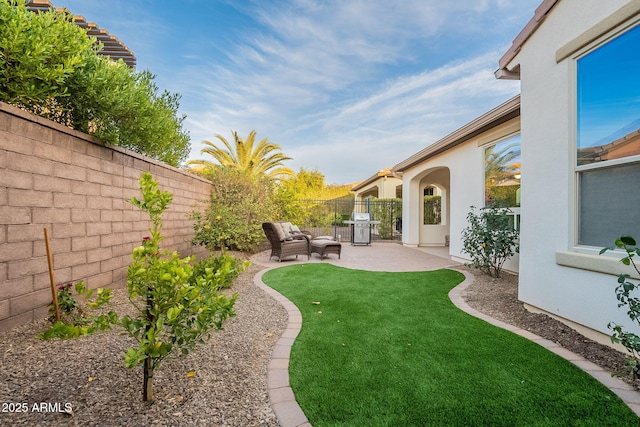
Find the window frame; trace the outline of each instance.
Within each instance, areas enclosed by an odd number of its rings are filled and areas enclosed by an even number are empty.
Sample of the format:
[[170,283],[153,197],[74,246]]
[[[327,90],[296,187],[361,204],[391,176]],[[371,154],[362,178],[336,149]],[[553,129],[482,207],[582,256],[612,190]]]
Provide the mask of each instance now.
[[[486,162],[485,164],[486,157],[485,153],[488,148],[518,137],[520,138],[520,151],[522,148],[522,136],[521,129],[507,134],[483,144],[478,147],[481,148],[481,153],[483,177],[482,194],[483,208],[487,207],[485,201],[486,203]],[[503,208],[509,210],[508,215],[513,216],[513,224],[515,230],[520,231],[521,215],[521,206],[511,206]],[[522,185],[520,183],[520,189],[522,189]],[[520,175],[522,172],[521,167],[520,169]],[[523,155],[520,152],[520,157]]]
[[[572,56],[569,64],[570,82],[569,88],[572,107],[569,116],[570,129],[569,134],[571,142],[569,146],[570,152],[569,159],[571,175],[571,183],[572,199],[570,216],[574,225],[570,229],[570,246],[573,251],[592,255],[599,254],[601,247],[580,244],[580,195],[581,191],[580,184],[580,173],[588,171],[616,167],[635,163],[640,164],[640,154],[626,157],[589,163],[582,165],[578,165],[578,125],[579,121],[578,104],[578,62],[587,55],[601,48],[626,33],[633,30],[640,31],[640,15],[620,24],[601,35],[575,52]],[[608,255],[618,257],[618,254],[612,253]]]

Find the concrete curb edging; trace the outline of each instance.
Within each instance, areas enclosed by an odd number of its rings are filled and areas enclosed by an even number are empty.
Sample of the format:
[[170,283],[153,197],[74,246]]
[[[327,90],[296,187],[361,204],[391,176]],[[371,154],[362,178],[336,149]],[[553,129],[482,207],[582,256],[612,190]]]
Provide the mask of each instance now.
[[473,283],[474,279],[473,275],[465,271],[456,270],[465,275],[465,280],[460,284],[451,290],[448,295],[453,304],[463,311],[475,317],[483,320],[493,325],[517,334],[538,344],[550,351],[569,361],[593,377],[604,385],[620,398],[636,415],[640,416],[640,392],[635,391],[632,386],[617,378],[611,376],[611,373],[605,370],[599,366],[551,341],[541,337],[528,331],[506,323],[480,312],[471,307],[463,300],[462,295],[467,288]]
[[290,386],[288,370],[291,348],[295,339],[301,330],[302,322],[302,317],[300,312],[294,304],[278,292],[264,284],[261,277],[272,268],[268,268],[257,273],[254,277],[254,283],[282,305],[288,311],[288,325],[274,347],[267,370],[267,390],[270,404],[281,427],[312,427],[295,399],[294,394]]

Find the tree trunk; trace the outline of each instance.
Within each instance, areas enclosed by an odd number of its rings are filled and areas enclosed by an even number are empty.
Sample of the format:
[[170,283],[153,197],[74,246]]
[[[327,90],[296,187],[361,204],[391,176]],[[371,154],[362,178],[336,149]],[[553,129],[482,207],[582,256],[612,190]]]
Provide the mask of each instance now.
[[152,362],[150,358],[144,359],[144,370],[143,393],[143,401],[154,401],[153,386],[153,376],[154,370],[150,367],[152,366]]
[[[149,357],[147,352],[147,356],[144,361],[143,372],[144,370],[143,389],[143,401],[153,401],[154,397],[153,392],[153,366],[151,358]],[[153,297],[150,289],[148,289],[147,294],[146,316],[148,323],[145,329],[145,337],[154,323],[154,318],[151,312],[151,308],[153,305]]]

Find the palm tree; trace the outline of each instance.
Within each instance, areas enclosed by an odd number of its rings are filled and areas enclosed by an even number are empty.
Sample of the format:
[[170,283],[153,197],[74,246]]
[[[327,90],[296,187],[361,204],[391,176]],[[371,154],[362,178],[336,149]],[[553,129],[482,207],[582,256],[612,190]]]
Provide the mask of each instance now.
[[485,149],[485,184],[488,188],[508,179],[513,178],[514,175],[520,168],[519,162],[513,162],[520,156],[519,143],[512,143],[495,152],[496,145]]
[[225,146],[221,148],[211,141],[203,141],[207,147],[202,149],[201,154],[209,154],[218,162],[217,164],[207,160],[191,160],[186,163],[194,166],[192,170],[206,175],[208,171],[220,167],[234,169],[247,176],[254,178],[260,178],[265,176],[275,179],[279,179],[285,176],[295,176],[294,171],[289,168],[282,166],[282,162],[292,159],[281,152],[274,152],[281,149],[280,145],[269,142],[267,138],[260,140],[255,148],[256,131],[252,130],[245,141],[236,132],[232,130],[235,146],[233,146],[221,135],[215,135]]

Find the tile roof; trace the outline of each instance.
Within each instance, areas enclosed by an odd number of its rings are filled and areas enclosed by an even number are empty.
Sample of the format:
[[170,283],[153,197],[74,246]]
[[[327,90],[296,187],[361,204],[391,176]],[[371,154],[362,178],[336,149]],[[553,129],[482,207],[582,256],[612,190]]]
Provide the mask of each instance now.
[[72,17],[74,23],[87,31],[87,35],[94,38],[103,44],[103,48],[97,54],[108,56],[115,60],[122,59],[130,68],[135,68],[136,64],[136,58],[133,52],[121,41],[115,36],[110,34],[107,30],[100,28],[95,22],[89,22],[82,16],[78,15],[74,15],[66,8],[54,8],[50,0],[33,0],[26,3],[27,8],[37,13],[46,12],[53,9],[57,11],[66,13]]
[[509,79],[519,79],[519,65],[511,69],[507,69],[508,65],[520,51],[525,42],[529,39],[542,23],[550,11],[561,0],[543,0],[541,4],[536,8],[534,15],[531,19],[520,32],[513,41],[511,46],[503,56],[499,59],[499,69],[495,72],[496,78]]

